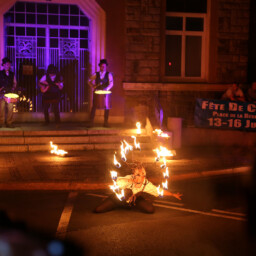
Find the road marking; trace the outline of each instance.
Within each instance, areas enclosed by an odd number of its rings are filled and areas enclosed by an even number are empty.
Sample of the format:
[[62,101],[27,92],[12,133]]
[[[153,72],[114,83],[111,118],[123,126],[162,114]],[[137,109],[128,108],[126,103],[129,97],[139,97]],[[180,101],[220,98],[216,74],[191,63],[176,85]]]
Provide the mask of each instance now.
[[165,208],[172,209],[180,211],[196,213],[198,214],[210,216],[223,218],[237,220],[242,221],[246,221],[246,218],[242,218],[233,216],[231,216],[220,214],[208,212],[206,212],[195,210],[184,208],[172,206],[163,205],[159,204],[154,204],[154,206],[156,206]]
[[98,197],[105,198],[109,197],[107,196],[97,194],[87,193],[89,194],[85,194],[88,195]]
[[226,214],[234,215],[244,217],[248,216],[247,215],[243,213],[240,213],[227,211],[215,209],[212,209],[213,212],[216,212]]
[[184,204],[180,203],[173,202],[167,201],[158,200],[154,200],[154,202],[166,204],[180,206],[184,206]]
[[66,204],[61,215],[57,229],[56,233],[56,237],[62,239],[64,239],[66,235],[67,230],[71,216],[73,210],[74,204],[74,202],[78,194],[78,192],[70,192],[67,199]]
[[[220,214],[208,212],[199,211],[186,208],[171,206],[159,204],[154,203],[154,206],[171,209],[182,211],[195,213],[203,215],[211,216],[229,219],[237,220],[242,221],[246,221],[246,218],[242,218]],[[236,213],[225,211],[218,210],[216,209],[211,210],[216,212],[228,214],[242,216],[240,217],[244,217],[247,215],[240,213]],[[183,206],[185,204],[172,202],[157,200],[155,200],[155,202],[168,204],[171,205]],[[107,196],[96,194],[85,194],[87,195],[104,198],[108,197]]]

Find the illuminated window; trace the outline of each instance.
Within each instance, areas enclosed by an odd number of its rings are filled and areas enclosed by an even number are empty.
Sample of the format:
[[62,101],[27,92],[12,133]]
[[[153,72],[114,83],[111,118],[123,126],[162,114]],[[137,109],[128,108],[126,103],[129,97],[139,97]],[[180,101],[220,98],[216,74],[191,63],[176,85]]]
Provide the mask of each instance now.
[[164,71],[165,77],[169,77],[174,79],[181,80],[189,78],[190,79],[192,78],[200,80],[205,78],[206,49],[207,23],[207,0],[166,0],[165,34],[165,67]]

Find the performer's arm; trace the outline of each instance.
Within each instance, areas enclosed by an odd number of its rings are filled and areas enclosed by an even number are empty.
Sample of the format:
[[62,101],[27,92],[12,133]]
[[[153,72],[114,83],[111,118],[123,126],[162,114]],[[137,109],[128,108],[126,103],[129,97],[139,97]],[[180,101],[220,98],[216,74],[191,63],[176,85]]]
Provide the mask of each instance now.
[[96,73],[94,74],[89,78],[88,83],[90,87],[94,89],[95,87]]
[[167,190],[164,190],[164,195],[166,196],[170,196],[174,197],[179,200],[181,200],[181,198],[182,194],[180,193],[172,193]]
[[109,84],[107,88],[105,90],[109,91],[109,89],[110,91],[113,86],[113,77],[112,73],[109,72],[108,76],[109,80]]
[[45,93],[47,90],[48,92],[48,90],[50,86],[47,82],[46,80],[46,76],[45,75],[40,79],[39,84],[39,85],[41,92]]

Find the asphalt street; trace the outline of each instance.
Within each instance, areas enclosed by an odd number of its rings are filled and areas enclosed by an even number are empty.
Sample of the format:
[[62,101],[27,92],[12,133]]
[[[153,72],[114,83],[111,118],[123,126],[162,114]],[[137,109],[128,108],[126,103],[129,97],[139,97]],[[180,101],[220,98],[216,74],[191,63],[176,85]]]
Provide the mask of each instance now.
[[247,210],[246,183],[247,175],[236,175],[231,178],[220,177],[182,181],[172,183],[172,190],[181,192],[183,196],[181,201],[171,198],[159,198],[154,201],[156,212],[152,214],[144,214],[135,209],[119,209],[103,214],[93,214],[93,209],[110,193],[110,189],[87,191],[33,191],[2,191],[0,195],[0,209],[6,212],[13,223],[19,224],[16,226],[25,226],[40,233],[46,233],[52,236],[70,241],[83,248],[85,255],[251,255],[247,227]]

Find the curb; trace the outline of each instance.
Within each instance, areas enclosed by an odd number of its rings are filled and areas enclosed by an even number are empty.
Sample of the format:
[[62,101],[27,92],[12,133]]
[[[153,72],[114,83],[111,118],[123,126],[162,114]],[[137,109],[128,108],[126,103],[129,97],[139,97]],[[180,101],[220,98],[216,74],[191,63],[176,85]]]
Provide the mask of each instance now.
[[[9,183],[0,183],[0,190],[3,191],[21,190],[28,191],[34,191],[38,190],[45,191],[56,190],[54,191],[68,190],[68,191],[72,190],[76,191],[99,190],[109,188],[107,187],[113,183],[93,183],[71,182],[13,182]],[[243,167],[229,168],[227,169],[198,172],[189,173],[185,174],[180,174],[172,175],[171,178],[172,181],[177,181],[209,177],[225,175],[240,174],[247,173],[251,170],[251,166],[245,166]],[[153,182],[159,182],[159,179],[149,179]]]

